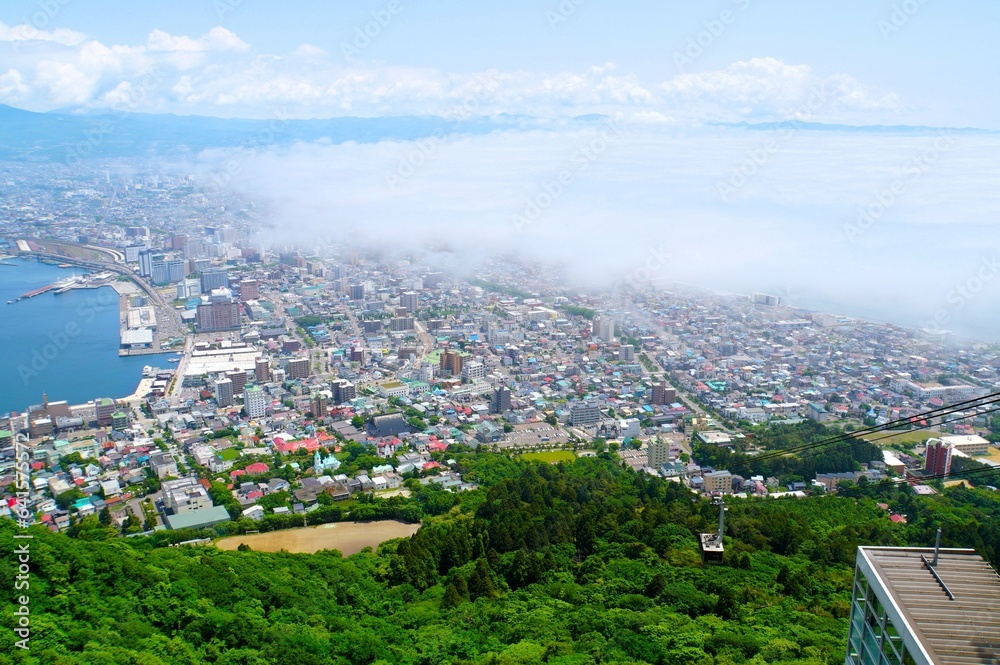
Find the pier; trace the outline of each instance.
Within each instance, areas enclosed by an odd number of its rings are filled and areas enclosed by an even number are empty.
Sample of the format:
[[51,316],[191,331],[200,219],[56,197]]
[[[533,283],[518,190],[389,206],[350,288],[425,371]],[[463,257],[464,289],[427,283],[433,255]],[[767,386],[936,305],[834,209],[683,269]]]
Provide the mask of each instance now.
[[59,283],[54,283],[28,292],[24,294],[15,300],[28,299],[42,294],[48,292],[61,286]]

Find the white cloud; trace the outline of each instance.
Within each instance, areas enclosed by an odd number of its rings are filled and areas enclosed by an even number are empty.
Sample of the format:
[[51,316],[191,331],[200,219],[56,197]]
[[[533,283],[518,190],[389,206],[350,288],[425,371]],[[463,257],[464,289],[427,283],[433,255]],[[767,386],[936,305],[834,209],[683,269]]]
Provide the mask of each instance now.
[[[230,185],[256,202],[275,225],[270,241],[312,248],[318,239],[356,240],[387,249],[386,238],[406,237],[449,246],[472,270],[490,255],[510,252],[562,265],[577,283],[603,287],[620,279],[646,260],[649,248],[667,247],[672,260],[655,276],[664,282],[679,281],[730,291],[790,291],[801,296],[797,303],[859,316],[879,316],[914,326],[930,318],[959,280],[968,278],[1000,238],[1000,229],[994,222],[997,204],[995,156],[1000,140],[996,135],[962,135],[915,179],[907,165],[935,145],[937,135],[805,131],[795,134],[720,128],[689,130],[625,123],[619,136],[582,170],[574,159],[601,134],[597,127],[448,137],[428,147],[415,143],[300,145],[250,152],[205,154],[200,173],[206,183],[233,157],[240,166]],[[771,140],[781,146],[728,204],[720,199],[716,186],[749,154]],[[975,327],[997,309],[1000,283],[954,316],[953,328],[996,337]],[[900,182],[894,205],[854,241],[844,231],[877,194]],[[386,175],[408,160],[421,162],[396,188],[389,188]],[[573,177],[549,203],[539,198],[564,170]],[[514,220],[533,201],[542,201],[540,214],[519,230]]]
[[191,52],[232,51],[246,53],[251,50],[250,45],[242,40],[226,28],[216,26],[200,38],[193,38],[185,36],[175,36],[158,29],[151,32],[147,39],[146,47],[151,52]]
[[10,26],[0,21],[0,42],[49,42],[65,46],[77,46],[85,40],[85,35],[79,32],[67,29],[59,28],[52,31],[48,31],[37,28],[29,24]]
[[794,116],[814,89],[824,89],[829,97],[813,119],[835,122],[897,120],[901,104],[892,93],[871,90],[847,74],[819,77],[808,66],[789,64],[769,57],[735,63],[719,71],[680,74],[666,81],[646,81],[608,61],[571,72],[493,71],[464,74],[422,68],[381,65],[346,64],[313,44],[301,44],[288,57],[258,52],[228,28],[216,27],[197,38],[154,29],[142,45],[106,45],[70,31],[46,33],[27,26],[0,26],[0,38],[29,40],[33,46],[16,54],[11,63],[21,75],[20,99],[32,109],[47,109],[72,103],[97,109],[113,103],[122,83],[132,84],[155,67],[159,85],[149,90],[134,110],[227,116],[272,117],[278,107],[291,117],[324,117],[342,115],[439,115],[457,118],[505,113],[560,119],[588,113],[619,113],[650,122],[721,120],[781,120]]
[[38,64],[33,85],[44,91],[54,105],[59,106],[73,104],[80,105],[92,101],[97,90],[98,76],[92,73],[85,73],[72,63],[45,60]]
[[894,93],[879,93],[868,89],[851,76],[839,74],[824,78],[817,75],[807,65],[790,65],[773,58],[756,58],[746,61],[734,63],[725,69],[707,72],[681,74],[659,86],[665,98],[674,108],[697,107],[708,117],[725,120],[790,118],[805,115],[840,118],[869,111],[877,120],[879,112],[896,112],[901,104]]
[[293,56],[310,59],[316,59],[324,57],[327,55],[327,51],[321,47],[311,44],[305,43],[298,46],[292,53]]
[[10,69],[0,76],[0,102],[9,103],[16,103],[24,99],[29,92],[29,88],[23,83],[23,79],[19,71],[15,69]]

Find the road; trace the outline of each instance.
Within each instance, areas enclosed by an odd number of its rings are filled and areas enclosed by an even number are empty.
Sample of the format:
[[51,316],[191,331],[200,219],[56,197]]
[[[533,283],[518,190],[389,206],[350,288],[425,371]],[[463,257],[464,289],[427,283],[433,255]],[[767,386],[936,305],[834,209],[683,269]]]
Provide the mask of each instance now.
[[[675,387],[678,399],[689,409],[700,416],[711,418],[715,421],[716,426],[728,433],[734,433],[720,423],[716,416],[701,406],[697,402],[691,395],[680,388],[675,386],[673,382],[666,381],[668,372],[662,368],[653,372],[649,372],[644,364],[640,363],[644,377],[663,381]],[[644,319],[646,325],[655,331],[660,337],[667,338],[668,332],[657,321],[644,310],[633,302],[628,302],[632,313]],[[659,368],[659,362],[653,361]]]

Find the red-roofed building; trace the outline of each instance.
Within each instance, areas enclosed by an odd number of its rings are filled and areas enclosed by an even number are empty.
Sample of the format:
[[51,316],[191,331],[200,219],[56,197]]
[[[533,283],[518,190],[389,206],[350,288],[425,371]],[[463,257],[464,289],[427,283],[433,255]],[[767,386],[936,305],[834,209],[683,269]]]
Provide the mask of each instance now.
[[230,477],[234,479],[240,476],[245,475],[246,475],[246,471],[245,471],[241,469],[237,469],[230,472]]
[[249,474],[259,475],[260,474],[267,473],[270,469],[268,465],[260,462],[256,462],[245,467],[245,471]]
[[293,453],[297,450],[299,446],[298,442],[287,442],[281,439],[274,439],[274,446],[280,453],[285,454]]

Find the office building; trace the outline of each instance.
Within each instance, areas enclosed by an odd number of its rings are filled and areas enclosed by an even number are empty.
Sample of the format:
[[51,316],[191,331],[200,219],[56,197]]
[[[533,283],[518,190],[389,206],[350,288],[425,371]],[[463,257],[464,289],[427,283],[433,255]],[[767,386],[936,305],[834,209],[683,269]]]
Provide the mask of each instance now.
[[909,664],[914,665],[968,665],[997,663],[1000,658],[1000,576],[973,549],[858,547],[845,665]]
[[647,445],[647,465],[652,469],[658,470],[661,467],[671,461],[670,448],[670,443],[667,441],[650,441]]
[[635,361],[635,350],[633,345],[629,344],[622,344],[619,349],[619,361],[631,363]]
[[351,299],[355,301],[362,301],[365,297],[365,293],[366,289],[364,284],[351,284],[349,288],[349,294]]
[[449,376],[460,376],[463,368],[463,357],[457,352],[447,350],[441,353],[440,360],[440,369],[451,374]]
[[599,408],[595,405],[589,404],[580,404],[571,408],[570,424],[574,426],[587,426],[597,424],[601,417]]
[[229,284],[228,271],[220,269],[209,269],[202,272],[201,277],[201,286],[202,292],[208,293],[215,289],[228,288]]
[[496,414],[501,414],[511,410],[511,392],[508,387],[502,385],[493,389],[490,412]]
[[725,494],[732,493],[732,475],[727,469],[710,473],[704,474],[704,491],[707,493],[721,493]]
[[262,357],[255,360],[255,381],[259,383],[268,383],[271,379],[271,374],[269,360],[266,358]]
[[139,263],[139,253],[147,248],[145,244],[131,244],[124,247],[125,263]]
[[638,437],[641,433],[641,424],[639,418],[629,418],[625,419],[621,419],[618,423],[619,435],[624,441]]
[[118,407],[113,400],[109,398],[99,398],[94,401],[95,407],[95,419],[99,427],[109,427],[112,423],[112,416]]
[[255,385],[251,385],[246,387],[244,394],[244,405],[247,417],[252,418],[261,418],[265,416],[266,412],[267,400],[264,391],[260,386]]
[[201,294],[200,283],[199,279],[182,279],[177,285],[177,298],[180,300],[185,300],[196,297]]
[[210,302],[198,305],[196,312],[196,324],[198,332],[209,332],[231,330],[240,328],[241,323],[240,314],[240,306],[232,298],[218,297],[213,294]]
[[322,393],[313,393],[310,398],[310,410],[314,418],[319,419],[326,418],[328,414],[327,401],[326,396]]
[[945,476],[950,474],[953,446],[939,439],[932,439],[928,441],[925,458],[925,472],[939,476]]
[[614,341],[615,323],[612,318],[604,316],[599,316],[594,318],[592,326],[592,332],[594,336],[604,341],[609,343]]
[[215,381],[214,386],[216,403],[220,407],[230,407],[233,403],[233,382],[227,378],[222,378]]
[[190,273],[203,273],[211,268],[211,260],[204,258],[193,258],[188,261],[189,266],[188,271]]
[[666,383],[654,383],[652,386],[652,392],[651,403],[654,405],[668,405],[676,402],[676,390],[668,387]]
[[151,272],[150,279],[154,285],[163,285],[169,283],[169,277],[167,263],[164,259],[160,258],[161,259],[153,259],[151,263]]
[[166,512],[172,515],[195,511],[206,508],[210,508],[214,505],[205,487],[197,482],[197,478],[191,477],[162,482],[163,505]]
[[405,332],[414,330],[414,321],[413,317],[395,317],[390,320],[390,330],[393,332]]
[[139,273],[141,277],[150,278],[153,272],[153,263],[154,259],[163,260],[163,255],[151,249],[143,249],[138,252]]
[[400,306],[406,309],[408,313],[414,312],[418,307],[418,293],[413,291],[405,291],[400,296]]
[[779,296],[761,293],[754,293],[752,297],[752,303],[769,306],[779,306],[783,302]]
[[168,282],[171,283],[176,283],[184,280],[186,273],[185,269],[186,265],[184,261],[179,259],[170,259],[166,263]]
[[112,415],[112,430],[121,431],[127,428],[129,424],[129,417],[127,413],[118,409]]
[[462,379],[469,382],[473,382],[485,378],[486,372],[483,363],[476,361],[472,361],[464,364],[461,373]]
[[350,401],[356,398],[356,388],[354,384],[346,380],[339,379],[331,382],[331,387],[333,395],[333,401],[337,404],[342,404]]
[[938,439],[932,439],[928,440],[928,444],[939,441],[951,447],[956,451],[972,457],[988,455],[990,450],[990,444],[988,440],[978,435],[950,435],[948,436],[943,436]]
[[247,375],[246,371],[237,369],[226,373],[226,377],[232,382],[233,395],[243,395],[247,380]]
[[309,377],[309,358],[295,358],[289,360],[287,364],[286,373],[288,379],[301,379]]
[[260,288],[257,280],[251,279],[240,281],[240,296],[242,301],[258,300],[260,296]]

